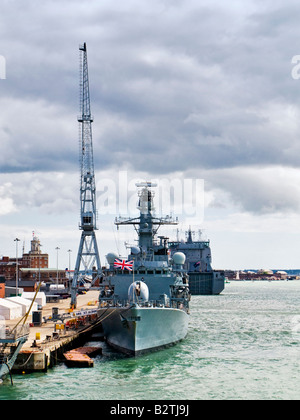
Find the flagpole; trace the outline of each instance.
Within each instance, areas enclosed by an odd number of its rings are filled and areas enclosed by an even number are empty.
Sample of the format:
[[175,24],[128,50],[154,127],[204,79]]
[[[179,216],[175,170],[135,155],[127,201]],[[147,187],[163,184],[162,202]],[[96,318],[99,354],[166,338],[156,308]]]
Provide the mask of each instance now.
[[134,257],[133,259],[133,284],[134,282]]
[[[132,269],[133,273],[133,286],[134,284],[134,256],[133,259],[133,271]],[[133,293],[133,303],[134,301],[134,296],[135,294],[134,287],[132,287]]]

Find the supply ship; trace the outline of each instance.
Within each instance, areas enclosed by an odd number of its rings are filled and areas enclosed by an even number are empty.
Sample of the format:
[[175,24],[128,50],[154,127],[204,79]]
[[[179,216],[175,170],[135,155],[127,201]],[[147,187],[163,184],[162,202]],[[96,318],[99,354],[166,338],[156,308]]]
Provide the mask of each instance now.
[[191,295],[214,295],[219,294],[224,290],[225,276],[223,270],[213,270],[211,264],[211,249],[209,240],[205,240],[201,239],[197,241],[194,241],[192,235],[191,226],[187,233],[187,241],[175,241],[169,242],[170,252],[171,250],[171,256],[178,252],[182,252],[186,257],[186,259],[183,267],[187,272],[189,276],[189,286]]
[[114,253],[110,253],[106,256],[109,266],[100,285],[99,304],[98,314],[101,321],[107,343],[126,354],[135,355],[172,345],[184,339],[188,331],[189,315],[189,304],[190,296],[188,282],[188,276],[183,269],[185,258],[184,254],[176,251],[170,259],[168,239],[163,236],[155,237],[160,225],[170,225],[179,223],[169,216],[158,218],[153,215],[154,208],[153,201],[155,184],[148,182],[137,183],[139,200],[137,208],[140,212],[140,217],[125,219],[120,217],[115,220],[117,227],[124,225],[133,225],[138,235],[138,244],[130,247],[130,253],[127,259],[123,259]]

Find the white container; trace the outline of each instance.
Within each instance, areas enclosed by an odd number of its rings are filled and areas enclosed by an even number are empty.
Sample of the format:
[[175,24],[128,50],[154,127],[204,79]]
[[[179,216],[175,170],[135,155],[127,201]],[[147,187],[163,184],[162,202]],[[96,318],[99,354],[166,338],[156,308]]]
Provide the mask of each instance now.
[[6,320],[10,320],[23,317],[22,316],[22,310],[21,306],[15,303],[1,297],[0,302],[0,317],[4,318]]
[[[44,292],[38,292],[36,297],[35,302],[36,303],[40,306],[42,307],[46,305],[46,296]],[[36,292],[23,292],[22,294],[22,298],[27,299],[32,301],[34,299],[35,293]]]
[[51,284],[50,286],[50,290],[61,290],[65,289],[65,286],[62,284],[57,284],[59,285],[55,284]]
[[[5,299],[13,302],[21,306],[22,310],[22,315],[25,315],[29,309],[32,302],[31,300],[23,298],[19,296],[13,296],[15,297],[10,297]],[[32,313],[32,311],[37,311],[38,307],[38,303],[34,302],[30,311],[29,315],[33,314]]]

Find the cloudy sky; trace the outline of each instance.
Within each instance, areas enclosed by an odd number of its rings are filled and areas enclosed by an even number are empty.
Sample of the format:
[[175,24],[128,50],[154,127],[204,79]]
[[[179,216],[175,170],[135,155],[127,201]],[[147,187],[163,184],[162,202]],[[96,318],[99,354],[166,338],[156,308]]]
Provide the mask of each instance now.
[[[203,199],[201,212],[191,219],[187,211],[178,211],[179,227],[181,236],[191,223],[196,233],[200,228],[211,241],[214,268],[300,268],[300,85],[293,57],[300,54],[299,2],[291,0],[248,0],[238,1],[206,0],[125,0],[121,1],[97,0],[25,0],[2,0],[1,5],[0,28],[0,77],[0,255],[16,255],[14,238],[21,238],[20,246],[28,251],[33,230],[39,237],[44,251],[49,253],[51,266],[56,267],[56,246],[60,247],[58,264],[62,268],[68,266],[68,249],[72,250],[72,262],[74,266],[79,243],[79,182],[78,113],[79,44],[87,42],[93,124],[94,163],[98,193],[98,243],[103,265],[106,253],[113,250],[124,254],[124,240],[135,238],[129,230],[116,231],[113,223],[120,210],[119,202],[107,212],[101,191],[105,183],[116,186],[118,194],[125,176],[132,197],[135,179],[178,180],[204,180],[204,191],[192,192]],[[174,229],[167,232],[170,237],[177,237]]]

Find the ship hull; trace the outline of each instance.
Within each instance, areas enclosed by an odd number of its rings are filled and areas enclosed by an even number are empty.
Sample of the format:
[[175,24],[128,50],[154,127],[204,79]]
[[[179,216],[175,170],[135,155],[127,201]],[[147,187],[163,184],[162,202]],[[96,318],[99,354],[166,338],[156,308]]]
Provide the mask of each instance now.
[[122,352],[131,355],[138,355],[150,351],[152,351],[172,345],[184,339],[187,334],[188,328],[189,315],[184,310],[172,308],[158,307],[143,307],[135,306],[130,308],[122,307],[117,307],[103,308],[99,309],[99,315],[102,319],[102,325],[107,343]]
[[212,272],[188,272],[189,278],[189,288],[191,295],[217,295],[221,293],[224,289],[225,285],[225,278],[224,273],[211,271]]

